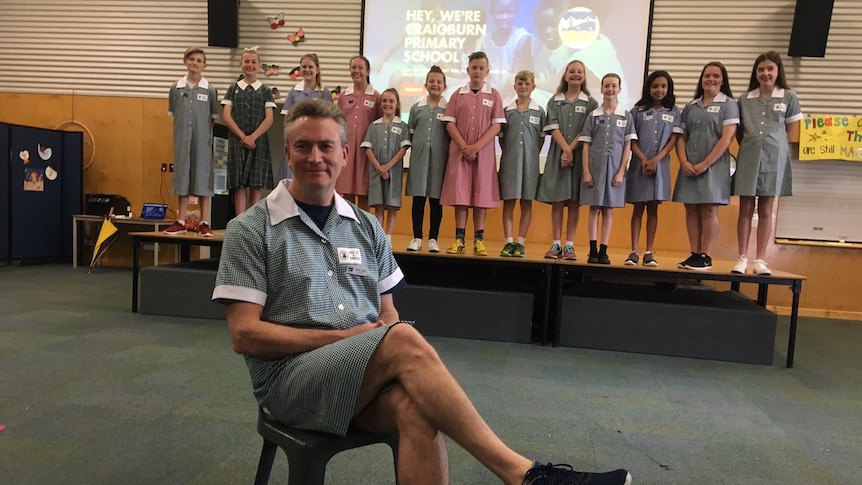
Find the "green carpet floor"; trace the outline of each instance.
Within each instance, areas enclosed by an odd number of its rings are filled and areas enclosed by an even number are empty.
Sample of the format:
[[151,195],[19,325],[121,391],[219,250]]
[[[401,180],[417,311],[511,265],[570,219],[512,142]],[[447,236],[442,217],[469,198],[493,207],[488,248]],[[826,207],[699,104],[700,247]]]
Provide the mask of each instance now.
[[[759,366],[656,356],[440,338],[429,338],[492,427],[517,451],[543,461],[570,463],[581,469],[629,468],[636,484],[841,484],[859,482],[862,467],[862,322],[801,318],[794,369],[784,369],[788,320],[780,317],[774,366]],[[130,313],[130,271],[97,268],[92,274],[66,266],[0,266],[0,427],[0,484],[251,484],[262,443],[255,430],[256,408],[244,362],[232,350],[222,321],[148,316]],[[390,454],[382,444],[336,456],[328,467],[327,484],[394,484]],[[451,484],[493,484],[499,482],[453,442],[449,444]],[[279,454],[271,483],[286,483],[287,461]]]

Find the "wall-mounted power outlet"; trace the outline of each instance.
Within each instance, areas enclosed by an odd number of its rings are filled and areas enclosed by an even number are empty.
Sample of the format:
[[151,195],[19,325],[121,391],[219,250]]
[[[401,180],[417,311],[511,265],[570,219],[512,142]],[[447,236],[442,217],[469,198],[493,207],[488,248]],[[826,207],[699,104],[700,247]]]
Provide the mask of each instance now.
[[175,164],[171,163],[169,165],[169,170],[172,174],[174,171],[174,165]]
[[166,163],[162,163],[161,166],[161,172],[167,172],[168,166],[168,164]]

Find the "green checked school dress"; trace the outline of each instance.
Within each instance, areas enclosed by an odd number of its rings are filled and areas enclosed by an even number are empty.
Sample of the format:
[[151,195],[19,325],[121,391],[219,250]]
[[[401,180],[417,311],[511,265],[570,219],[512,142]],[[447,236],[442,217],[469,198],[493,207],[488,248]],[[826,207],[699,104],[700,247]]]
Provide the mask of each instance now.
[[[270,190],[274,185],[268,137],[266,132],[256,140],[256,148],[252,150],[244,148],[239,138],[231,131],[228,141],[228,158],[227,163],[228,173],[227,188],[232,190],[243,187],[258,187]],[[231,117],[246,135],[253,133],[265,118],[266,109],[276,109],[271,89],[258,80],[250,85],[243,80],[239,80],[229,88],[222,102],[223,105],[232,106]]]

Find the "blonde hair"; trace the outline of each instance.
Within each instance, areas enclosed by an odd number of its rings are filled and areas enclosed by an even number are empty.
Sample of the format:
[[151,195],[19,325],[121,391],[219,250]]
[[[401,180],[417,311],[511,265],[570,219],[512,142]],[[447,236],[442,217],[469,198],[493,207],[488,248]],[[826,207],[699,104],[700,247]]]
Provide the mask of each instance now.
[[317,72],[315,76],[315,87],[318,91],[323,89],[320,71],[320,65],[319,60],[317,55],[313,53],[307,53],[300,58],[300,65],[304,59],[308,59],[312,61],[317,69]]
[[259,51],[259,46],[255,45],[250,47],[244,48],[242,55],[249,54],[253,54],[257,56],[258,60],[259,63],[261,58],[258,49]]
[[199,47],[193,46],[186,49],[184,53],[183,60],[187,60],[191,56],[195,54],[200,54],[204,57],[204,62],[206,62],[206,55],[203,49]]
[[579,60],[571,60],[566,66],[563,72],[561,79],[560,84],[557,89],[555,94],[560,94],[566,92],[568,89],[568,83],[566,80],[566,75],[568,70],[571,65],[576,63],[581,65],[584,70],[584,80],[580,87],[581,91],[588,96],[591,94],[587,88],[586,69],[585,64]]
[[535,77],[533,72],[529,70],[522,70],[515,74],[515,81],[527,81],[535,85]]

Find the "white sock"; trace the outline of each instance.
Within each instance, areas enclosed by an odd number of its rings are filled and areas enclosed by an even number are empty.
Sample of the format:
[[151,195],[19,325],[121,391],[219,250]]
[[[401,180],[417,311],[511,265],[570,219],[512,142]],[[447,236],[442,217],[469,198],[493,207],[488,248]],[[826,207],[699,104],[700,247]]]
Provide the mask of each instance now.
[[525,243],[525,237],[518,237],[517,241],[518,241],[519,244],[524,245]]
[[511,237],[507,237],[506,239],[506,243],[513,243],[513,238]]
[[561,241],[559,240],[553,240],[553,244],[556,245],[560,245]]
[[569,240],[567,240],[566,243],[566,245],[573,246],[573,241]]

